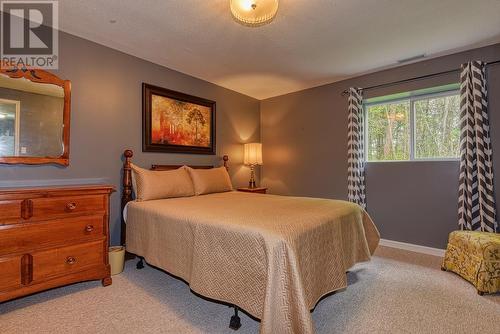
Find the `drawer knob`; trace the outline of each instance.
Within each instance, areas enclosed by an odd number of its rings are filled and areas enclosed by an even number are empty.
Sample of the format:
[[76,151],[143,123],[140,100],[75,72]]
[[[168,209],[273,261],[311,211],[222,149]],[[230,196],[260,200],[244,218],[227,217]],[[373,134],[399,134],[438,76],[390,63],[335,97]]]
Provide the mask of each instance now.
[[77,205],[75,204],[77,203],[71,202],[66,204],[66,208],[68,211],[72,211],[75,210]]
[[69,256],[68,258],[67,256],[66,262],[67,264],[72,265],[76,263],[76,258]]
[[92,225],[88,225],[85,227],[85,231],[88,233],[92,232],[94,230],[94,226]]

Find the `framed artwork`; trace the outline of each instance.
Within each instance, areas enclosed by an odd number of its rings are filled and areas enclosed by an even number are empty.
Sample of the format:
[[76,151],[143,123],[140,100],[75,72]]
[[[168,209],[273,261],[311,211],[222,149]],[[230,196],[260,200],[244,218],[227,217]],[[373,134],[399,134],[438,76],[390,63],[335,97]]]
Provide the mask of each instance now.
[[156,152],[202,154],[215,154],[215,120],[216,102],[144,83],[143,84],[143,152]]

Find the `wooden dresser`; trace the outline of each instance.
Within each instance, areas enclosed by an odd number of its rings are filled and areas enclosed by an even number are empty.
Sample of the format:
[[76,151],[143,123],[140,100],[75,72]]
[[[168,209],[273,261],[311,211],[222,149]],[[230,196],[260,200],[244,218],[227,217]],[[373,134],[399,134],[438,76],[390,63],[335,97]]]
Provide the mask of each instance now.
[[104,185],[81,186],[5,189],[0,189],[0,302],[39,291],[79,281],[101,279],[104,286],[111,285],[110,269],[108,261],[108,244],[109,196],[114,190],[112,186]]

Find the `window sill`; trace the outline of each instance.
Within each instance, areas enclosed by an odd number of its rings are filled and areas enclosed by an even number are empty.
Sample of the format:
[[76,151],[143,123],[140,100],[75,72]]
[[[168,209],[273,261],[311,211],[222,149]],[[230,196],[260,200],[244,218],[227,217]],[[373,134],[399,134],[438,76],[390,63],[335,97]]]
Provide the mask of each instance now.
[[461,160],[457,158],[451,158],[449,159],[425,159],[405,160],[393,160],[373,161],[365,161],[366,164],[370,164],[389,163],[399,163],[428,162],[458,162]]

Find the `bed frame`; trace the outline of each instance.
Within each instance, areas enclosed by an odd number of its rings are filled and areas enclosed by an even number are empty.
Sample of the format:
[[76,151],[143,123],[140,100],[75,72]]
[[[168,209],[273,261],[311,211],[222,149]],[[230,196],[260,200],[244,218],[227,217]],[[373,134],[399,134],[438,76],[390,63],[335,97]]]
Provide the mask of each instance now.
[[[133,156],[133,151],[127,148],[124,152],[122,183],[121,210],[121,245],[124,246],[126,238],[126,227],[123,215],[123,209],[127,203],[133,200],[132,195],[132,181],[131,160]],[[231,317],[229,327],[234,330],[238,330],[241,326],[241,321],[238,312],[239,308],[235,305],[227,305],[234,308],[234,315]],[[150,169],[156,171],[162,171],[178,169],[184,165],[163,165],[153,164]],[[187,165],[190,167],[196,169],[208,169],[215,167],[212,165]],[[139,261],[136,266],[138,270],[144,268],[143,258],[139,256]],[[228,171],[228,155],[224,155],[222,159],[223,161],[223,165]]]

